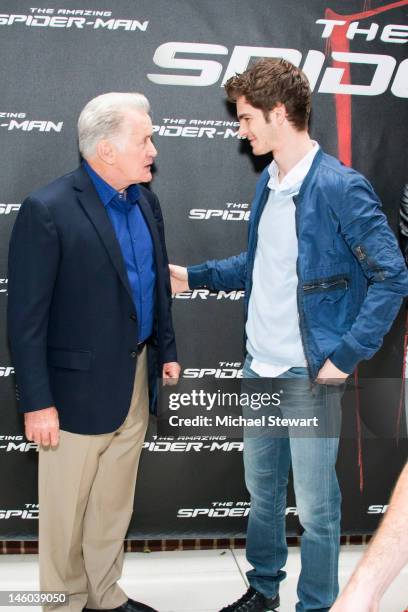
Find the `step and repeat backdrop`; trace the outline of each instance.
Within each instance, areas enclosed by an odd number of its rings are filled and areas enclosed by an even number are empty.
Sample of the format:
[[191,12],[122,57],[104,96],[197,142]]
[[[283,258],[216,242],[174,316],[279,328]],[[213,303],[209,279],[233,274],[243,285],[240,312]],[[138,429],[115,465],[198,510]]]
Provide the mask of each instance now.
[[[408,0],[389,2],[374,0],[222,0],[136,0],[47,1],[38,5],[26,0],[1,0],[0,7],[1,94],[0,109],[0,539],[36,539],[39,509],[36,491],[37,447],[23,438],[22,418],[16,414],[14,375],[6,338],[7,254],[9,236],[22,200],[30,191],[75,168],[79,162],[76,138],[76,120],[87,100],[107,91],[141,91],[150,99],[158,154],[151,189],[159,196],[164,214],[170,260],[183,266],[244,251],[255,181],[269,159],[252,157],[246,141],[238,139],[238,127],[233,106],[226,103],[222,84],[232,75],[243,70],[258,57],[285,57],[305,70],[313,90],[312,135],[326,151],[365,174],[379,193],[391,225],[397,232],[399,200],[407,180]],[[250,501],[243,481],[242,440],[224,435],[203,435],[202,429],[180,436],[164,435],[152,420],[140,465],[134,516],[128,533],[132,538],[233,537],[244,535]],[[406,414],[403,395],[405,316],[403,308],[380,352],[368,363],[363,363],[344,399],[344,430],[339,454],[338,471],[343,493],[343,533],[373,532],[385,509],[390,491],[407,456]],[[173,308],[183,378],[217,389],[223,380],[240,378],[243,359],[243,294],[239,291],[214,294],[204,289],[176,296]],[[289,535],[300,533],[294,497],[290,491],[287,510]]]

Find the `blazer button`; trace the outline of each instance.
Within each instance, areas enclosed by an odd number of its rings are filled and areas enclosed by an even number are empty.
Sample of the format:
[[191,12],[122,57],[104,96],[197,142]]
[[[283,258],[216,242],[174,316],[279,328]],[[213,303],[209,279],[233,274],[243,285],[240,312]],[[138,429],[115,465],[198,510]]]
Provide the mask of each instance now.
[[136,314],[132,313],[130,316],[130,319],[134,321],[137,321],[137,317]]
[[134,359],[137,357],[137,353],[136,351],[132,351],[131,353],[130,351],[130,356],[133,360]]

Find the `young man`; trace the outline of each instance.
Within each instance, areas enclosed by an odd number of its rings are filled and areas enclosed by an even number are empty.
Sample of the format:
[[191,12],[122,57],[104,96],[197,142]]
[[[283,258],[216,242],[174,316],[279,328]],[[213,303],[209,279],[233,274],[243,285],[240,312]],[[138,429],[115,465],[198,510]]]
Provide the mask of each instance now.
[[[247,353],[243,374],[245,378],[278,377],[304,382],[286,398],[285,410],[307,415],[308,411],[324,413],[329,406],[333,420],[339,424],[341,385],[362,359],[368,359],[378,350],[400,307],[402,297],[408,293],[408,277],[404,261],[373,189],[364,177],[323,152],[307,133],[312,95],[307,79],[300,69],[282,59],[262,59],[242,74],[230,79],[225,86],[229,100],[236,102],[241,137],[247,137],[256,156],[272,152],[274,160],[263,172],[258,182],[251,212],[247,251],[237,256],[188,268],[171,266],[173,293],[203,286],[216,290],[245,289]],[[245,477],[251,500],[247,539],[247,557],[253,568],[248,574],[250,588],[242,598],[223,610],[241,612],[274,610],[279,604],[279,582],[286,576],[282,569],[286,562],[285,513],[288,472],[292,466],[299,520],[304,530],[301,543],[302,571],[299,579],[297,612],[328,611],[338,594],[337,572],[340,530],[340,493],[335,470],[338,442],[337,436],[302,437],[291,431],[288,437],[265,436],[259,435],[244,436]]]
[[26,437],[39,444],[39,537],[41,590],[68,592],[70,612],[98,609],[126,612],[154,612],[150,606],[130,599],[118,584],[123,566],[123,542],[132,514],[138,465],[149,417],[148,377],[177,378],[179,371],[171,314],[171,295],[162,216],[157,196],[139,184],[151,181],[151,168],[157,153],[151,139],[153,130],[147,98],[137,93],[108,93],[92,99],[81,112],[78,124],[79,148],[84,161],[79,168],[32,193],[24,201],[14,226],[10,244],[8,320],[10,341],[19,390],[20,410],[24,412]]

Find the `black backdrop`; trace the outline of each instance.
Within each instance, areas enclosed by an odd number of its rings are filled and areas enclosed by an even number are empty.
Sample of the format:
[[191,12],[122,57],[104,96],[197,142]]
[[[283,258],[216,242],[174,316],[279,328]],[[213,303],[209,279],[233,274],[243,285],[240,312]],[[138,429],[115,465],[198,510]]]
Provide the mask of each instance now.
[[[257,175],[268,160],[254,160],[245,141],[239,141],[233,109],[226,104],[221,82],[236,71],[240,72],[257,56],[284,56],[305,69],[313,86],[312,136],[328,151],[366,174],[381,197],[392,227],[396,230],[399,198],[407,178],[408,0],[389,2],[354,0],[260,0],[256,2],[201,0],[138,0],[49,2],[36,8],[27,0],[2,0],[0,4],[1,93],[0,116],[0,467],[0,539],[36,538],[38,511],[36,492],[36,448],[22,438],[22,423],[15,410],[14,379],[6,340],[5,319],[7,296],[7,249],[9,236],[21,199],[35,188],[74,168],[78,163],[75,122],[82,107],[91,97],[107,91],[142,91],[151,101],[159,153],[152,188],[161,200],[166,223],[168,248],[171,260],[184,265],[243,251],[252,195]],[[187,537],[242,536],[249,504],[242,473],[242,443],[236,440],[208,440],[197,434],[181,441],[158,438],[153,422],[142,457],[130,537]],[[359,374],[375,380],[364,393],[348,392],[344,407],[347,430],[341,445],[338,468],[343,494],[343,533],[365,533],[374,530],[407,453],[406,426],[400,396],[402,377],[405,315],[402,311],[379,354],[368,364],[361,364]],[[238,377],[242,363],[242,293],[214,294],[201,291],[178,296],[173,305],[180,359],[185,377],[198,377],[215,385],[223,377]],[[298,533],[296,511],[292,492],[288,500],[288,533]],[[363,435],[358,443],[358,411]]]

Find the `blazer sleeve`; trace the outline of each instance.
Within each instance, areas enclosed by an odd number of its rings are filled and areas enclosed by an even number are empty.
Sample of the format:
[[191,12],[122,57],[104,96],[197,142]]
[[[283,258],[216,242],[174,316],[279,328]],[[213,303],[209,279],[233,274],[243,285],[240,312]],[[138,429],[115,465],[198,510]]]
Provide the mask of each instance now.
[[161,332],[162,342],[161,359],[162,363],[177,362],[177,355],[176,344],[171,311],[172,307],[172,299],[168,256],[166,246],[164,226],[164,222],[159,201],[156,195],[152,194],[154,199],[153,202],[153,210],[156,221],[163,252],[163,267],[162,274],[164,279],[165,297],[161,306],[164,310],[162,320]]
[[47,364],[47,334],[49,313],[60,256],[59,242],[56,228],[47,206],[33,197],[28,197],[23,203],[15,223],[10,240],[8,266],[8,332],[13,363],[15,368],[18,391],[19,407],[20,412],[29,412],[55,405],[50,385]]

